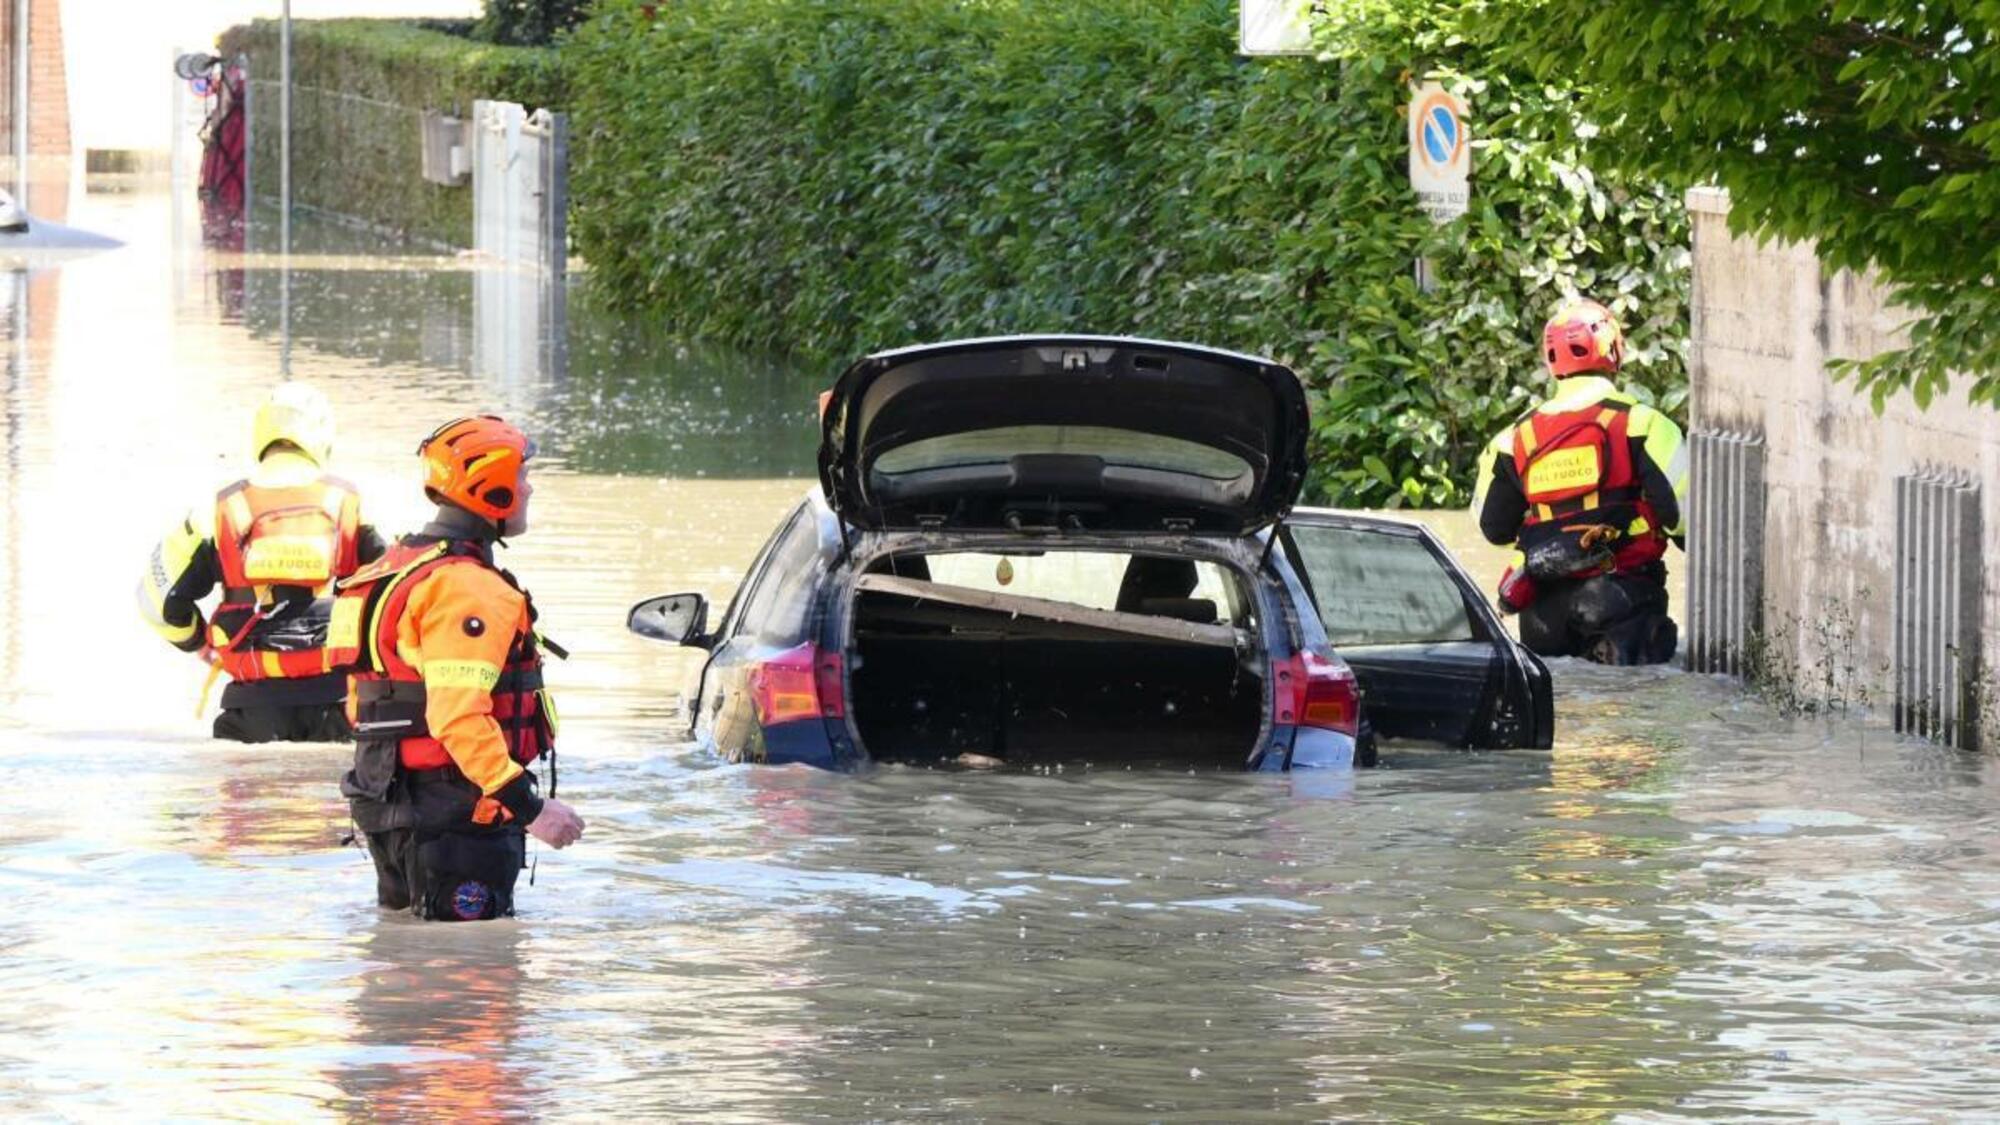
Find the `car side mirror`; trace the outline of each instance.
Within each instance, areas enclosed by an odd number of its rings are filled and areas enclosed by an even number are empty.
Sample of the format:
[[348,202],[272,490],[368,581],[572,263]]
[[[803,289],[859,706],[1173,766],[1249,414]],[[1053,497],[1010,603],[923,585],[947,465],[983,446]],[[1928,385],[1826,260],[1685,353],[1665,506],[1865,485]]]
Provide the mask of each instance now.
[[630,631],[640,636],[673,644],[705,647],[708,604],[701,594],[683,593],[649,598],[634,605],[628,613],[627,626]]

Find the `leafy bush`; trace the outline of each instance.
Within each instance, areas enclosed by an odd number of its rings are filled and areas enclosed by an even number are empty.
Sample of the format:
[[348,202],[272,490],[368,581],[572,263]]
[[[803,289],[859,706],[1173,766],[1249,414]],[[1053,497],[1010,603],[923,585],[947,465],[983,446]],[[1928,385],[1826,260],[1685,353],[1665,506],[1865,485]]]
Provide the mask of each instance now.
[[[562,104],[564,89],[554,50],[494,46],[390,20],[295,21],[293,37],[293,193],[297,204],[353,218],[414,240],[454,246],[471,245],[471,190],[425,182],[421,177],[419,114],[427,108],[468,114],[475,98],[517,101],[533,107]],[[279,24],[261,20],[228,29],[219,40],[224,55],[248,54],[253,78],[251,168],[257,196],[277,196],[279,160]]]
[[[1688,230],[1677,198],[1646,181],[1593,176],[1562,92],[1483,71],[1462,46],[1421,58],[1415,43],[1352,27],[1328,31],[1344,61],[1246,60],[1235,55],[1233,0],[678,0],[607,0],[563,48],[576,114],[573,231],[596,283],[616,302],[652,309],[679,331],[834,365],[868,349],[958,335],[1078,329],[1179,338],[1270,354],[1300,370],[1315,401],[1313,498],[1354,505],[1445,505],[1466,501],[1477,449],[1545,389],[1534,349],[1541,320],[1562,294],[1579,287],[1615,305],[1636,345],[1635,388],[1675,410],[1683,397]],[[1406,68],[1456,60],[1474,105],[1475,183],[1472,214],[1440,230],[1417,210],[1404,171]],[[1435,263],[1436,289],[1420,291],[1411,268],[1420,255]]]
[[587,16],[592,0],[486,0],[482,16],[473,29],[474,36],[489,42],[511,45],[547,45],[553,42],[557,34],[581,23]]

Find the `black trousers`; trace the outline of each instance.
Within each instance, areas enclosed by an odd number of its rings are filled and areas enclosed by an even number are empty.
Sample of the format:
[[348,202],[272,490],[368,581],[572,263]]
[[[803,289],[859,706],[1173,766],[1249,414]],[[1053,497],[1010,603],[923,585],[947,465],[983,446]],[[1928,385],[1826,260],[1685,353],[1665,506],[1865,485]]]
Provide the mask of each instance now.
[[340,703],[296,706],[255,706],[223,709],[215,718],[212,729],[214,738],[249,743],[262,743],[275,741],[316,742],[343,742],[352,740],[353,732]]
[[1632,572],[1599,576],[1580,581],[1543,583],[1536,601],[1520,613],[1521,642],[1532,651],[1542,656],[1580,656],[1603,664],[1628,665],[1663,663],[1671,659],[1678,643],[1677,626],[1669,615],[1665,565],[1657,561]]
[[378,879],[378,904],[393,909],[407,909],[422,919],[466,922],[513,915],[513,892],[526,855],[524,827],[511,824],[480,825],[471,819],[481,791],[453,767],[410,771],[397,766],[397,742],[386,739],[364,739],[356,744],[356,766],[341,781],[356,823],[365,835]]
[[428,833],[409,827],[365,834],[378,879],[378,905],[392,909],[407,909],[422,919],[446,921],[471,921],[513,916],[513,890],[525,860],[525,831],[519,827],[490,830]]
[[221,691],[221,712],[212,725],[214,738],[250,743],[277,741],[352,741],[354,735],[345,715],[346,674],[330,673],[322,676],[229,682]]

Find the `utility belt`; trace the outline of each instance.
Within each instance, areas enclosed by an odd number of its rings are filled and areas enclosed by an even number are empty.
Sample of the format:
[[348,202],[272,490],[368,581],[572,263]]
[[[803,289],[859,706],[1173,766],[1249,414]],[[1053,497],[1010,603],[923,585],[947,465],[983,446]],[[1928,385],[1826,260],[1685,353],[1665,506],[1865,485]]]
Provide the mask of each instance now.
[[[462,774],[427,724],[427,690],[421,681],[357,678],[353,684],[353,722],[356,739],[355,767],[342,779],[342,794],[356,801],[356,820],[369,832],[395,827],[425,827],[446,831],[502,823],[499,805]],[[549,759],[551,796],[556,783],[554,752],[556,719],[538,662],[526,662],[506,668],[492,690],[492,718],[501,730],[511,757],[525,769],[544,755]]]
[[210,623],[208,642],[218,670],[235,681],[256,681],[320,676],[338,669],[329,662],[325,648],[332,607],[332,599],[283,599],[268,605],[227,601],[217,608]]
[[222,686],[219,706],[226,711],[267,708],[343,707],[348,693],[347,676],[339,671],[311,676],[234,680]]
[[[453,764],[449,753],[429,729],[427,719],[427,693],[422,682],[367,679],[355,681],[353,720],[357,739],[393,740],[397,747],[397,762],[401,768],[416,771],[443,769]],[[553,759],[557,719],[537,665],[503,673],[493,692],[491,718],[499,727],[511,757],[524,767],[546,755]]]
[[[517,761],[528,764],[553,741],[554,726],[540,667],[504,670],[492,691],[494,702],[493,718],[500,727]],[[427,720],[427,690],[423,682],[382,679],[357,679],[353,685],[355,705],[354,727],[358,737],[395,739],[401,741],[431,738]],[[436,768],[426,761],[410,768]],[[532,744],[537,753],[524,755],[523,750]]]
[[1517,546],[1523,560],[1520,570],[1536,581],[1574,580],[1629,570],[1658,559],[1664,552],[1665,537],[1635,504],[1613,504],[1529,524],[1521,529]]

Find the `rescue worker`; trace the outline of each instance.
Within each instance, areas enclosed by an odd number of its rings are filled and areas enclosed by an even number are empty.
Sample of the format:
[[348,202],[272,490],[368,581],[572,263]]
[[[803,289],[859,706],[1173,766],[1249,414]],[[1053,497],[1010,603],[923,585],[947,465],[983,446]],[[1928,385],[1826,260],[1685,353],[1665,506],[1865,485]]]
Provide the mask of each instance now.
[[[447,422],[419,445],[427,496],[439,506],[434,520],[341,584],[329,637],[329,650],[354,668],[349,705],[357,736],[355,763],[340,783],[377,870],[379,904],[430,919],[475,920],[512,915],[514,885],[525,858],[525,832],[558,849],[581,837],[584,822],[554,795],[554,714],[543,686],[540,649],[564,653],[537,633],[533,600],[493,558],[494,543],[526,531],[530,495],[527,467],[535,446],[520,430],[494,416],[476,416]],[[550,795],[541,798],[530,765],[546,755],[550,762]]]
[[[213,726],[213,737],[247,742],[345,740],[351,736],[343,710],[347,676],[327,659],[324,640],[334,582],[382,553],[383,539],[361,519],[359,496],[353,486],[326,473],[334,438],[333,411],[324,396],[308,385],[292,382],[279,386],[257,410],[252,429],[253,472],[192,511],[156,546],[138,590],[141,611],[156,631],[182,651],[200,654],[211,666],[209,685],[222,673],[229,676]],[[220,585],[220,602],[206,618],[198,603]]]
[[1688,484],[1688,456],[1680,429],[1663,414],[1619,390],[1610,377],[1622,367],[1625,349],[1621,329],[1609,310],[1592,300],[1574,299],[1561,306],[1543,329],[1544,360],[1557,385],[1556,394],[1496,436],[1481,454],[1473,507],[1488,541],[1517,548],[1501,581],[1498,600],[1503,611],[1521,613],[1521,640],[1542,656],[1578,655],[1606,664],[1660,663],[1672,658],[1678,630],[1669,614],[1664,556],[1668,542],[1683,543],[1682,505]]

